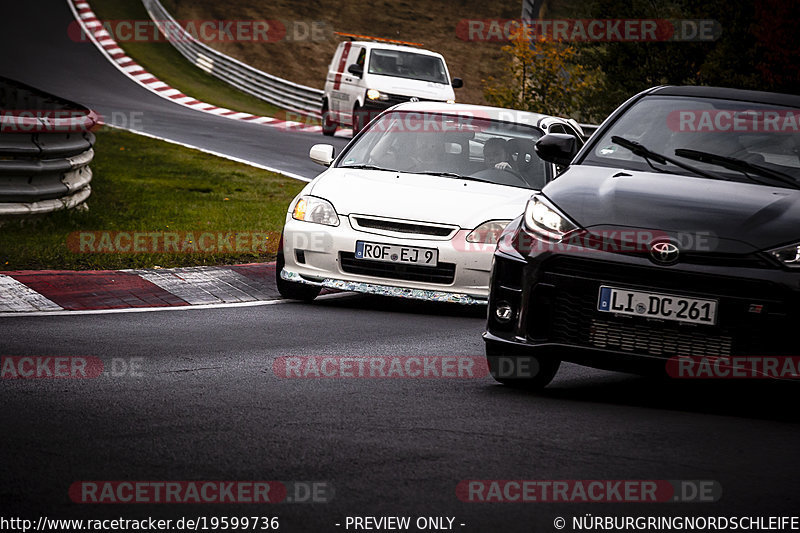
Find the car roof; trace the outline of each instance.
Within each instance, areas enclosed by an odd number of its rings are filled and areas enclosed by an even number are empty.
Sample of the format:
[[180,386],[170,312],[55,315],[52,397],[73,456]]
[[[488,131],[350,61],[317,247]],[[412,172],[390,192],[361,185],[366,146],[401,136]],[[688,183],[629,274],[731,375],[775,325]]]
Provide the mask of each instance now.
[[440,102],[408,102],[394,106],[391,110],[408,112],[437,113],[463,115],[515,123],[538,126],[543,122],[557,122],[567,124],[567,119],[536,113],[511,109],[468,104],[447,104]]
[[358,45],[370,48],[377,48],[395,50],[416,53],[441,57],[441,54],[422,48],[414,46],[409,46],[376,41],[351,41],[353,45]]
[[676,96],[706,98],[714,98],[795,107],[800,107],[800,96],[787,94],[748,90],[717,87],[699,86],[663,86],[651,89],[648,94],[653,95]]

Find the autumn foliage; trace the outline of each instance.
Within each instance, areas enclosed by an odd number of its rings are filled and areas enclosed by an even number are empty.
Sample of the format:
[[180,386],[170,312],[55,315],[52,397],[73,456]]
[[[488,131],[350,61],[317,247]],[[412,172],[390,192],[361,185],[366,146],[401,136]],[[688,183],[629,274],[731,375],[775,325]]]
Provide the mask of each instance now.
[[565,116],[586,120],[593,119],[586,112],[587,104],[602,84],[602,73],[596,69],[589,69],[576,61],[578,52],[577,47],[546,36],[531,36],[522,28],[513,35],[509,44],[502,48],[508,58],[504,76],[500,80],[493,77],[484,80],[484,98],[492,105],[536,112],[550,115]]

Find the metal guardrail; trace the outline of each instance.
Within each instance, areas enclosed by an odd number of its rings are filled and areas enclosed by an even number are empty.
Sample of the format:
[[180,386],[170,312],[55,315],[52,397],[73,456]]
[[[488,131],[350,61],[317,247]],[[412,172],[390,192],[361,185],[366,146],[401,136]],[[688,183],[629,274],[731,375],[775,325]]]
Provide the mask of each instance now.
[[0,216],[20,216],[45,213],[79,206],[90,196],[92,173],[89,165],[93,158],[95,137],[91,130],[98,122],[97,116],[87,108],[12,80],[0,78]]
[[185,57],[195,65],[210,74],[245,92],[288,110],[299,112],[319,118],[321,109],[323,91],[318,89],[294,83],[258,70],[218,51],[198,41],[181,27],[177,21],[168,13],[158,0],[141,0],[151,18],[168,41]]

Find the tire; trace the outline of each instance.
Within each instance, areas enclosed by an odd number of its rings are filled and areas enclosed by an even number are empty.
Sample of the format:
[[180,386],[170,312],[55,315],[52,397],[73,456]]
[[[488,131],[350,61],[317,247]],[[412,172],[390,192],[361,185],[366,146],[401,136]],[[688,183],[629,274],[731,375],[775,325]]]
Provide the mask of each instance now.
[[558,359],[539,357],[522,353],[516,353],[501,344],[486,342],[486,354],[488,366],[492,377],[497,381],[505,385],[526,390],[536,391],[544,389],[554,378],[562,362]]
[[282,279],[280,274],[285,265],[285,260],[283,250],[283,239],[281,236],[276,261],[276,284],[278,291],[283,298],[303,301],[306,302],[311,302],[318,296],[321,291],[321,287],[294,282]]
[[367,112],[360,106],[356,104],[353,109],[353,136],[357,135],[366,125],[368,123],[367,116]]
[[322,131],[323,135],[328,136],[333,136],[335,133],[337,128],[337,124],[331,120],[330,115],[328,108],[327,102],[323,104],[322,111]]

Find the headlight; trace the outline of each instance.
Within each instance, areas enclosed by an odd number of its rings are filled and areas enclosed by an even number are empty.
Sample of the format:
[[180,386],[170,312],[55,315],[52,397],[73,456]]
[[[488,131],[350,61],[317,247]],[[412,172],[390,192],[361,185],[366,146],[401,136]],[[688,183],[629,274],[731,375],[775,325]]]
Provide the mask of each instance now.
[[792,268],[800,268],[800,244],[792,244],[792,245],[768,251],[771,256],[779,261],[783,265]]
[[497,243],[503,231],[510,221],[511,220],[496,220],[494,221],[488,221],[480,225],[467,235],[466,241],[472,243],[493,244]]
[[302,196],[295,204],[291,217],[297,220],[315,223],[332,226],[339,226],[339,221],[338,216],[332,204],[324,199],[311,196]]
[[375,89],[368,89],[366,94],[368,99],[373,100],[379,100],[383,101],[388,100],[388,95],[384,94],[379,91]]
[[578,229],[578,226],[568,219],[565,215],[560,212],[544,197],[540,195],[535,195],[528,202],[526,206],[524,221],[525,227],[536,234],[556,241],[562,239],[564,235],[574,230]]

